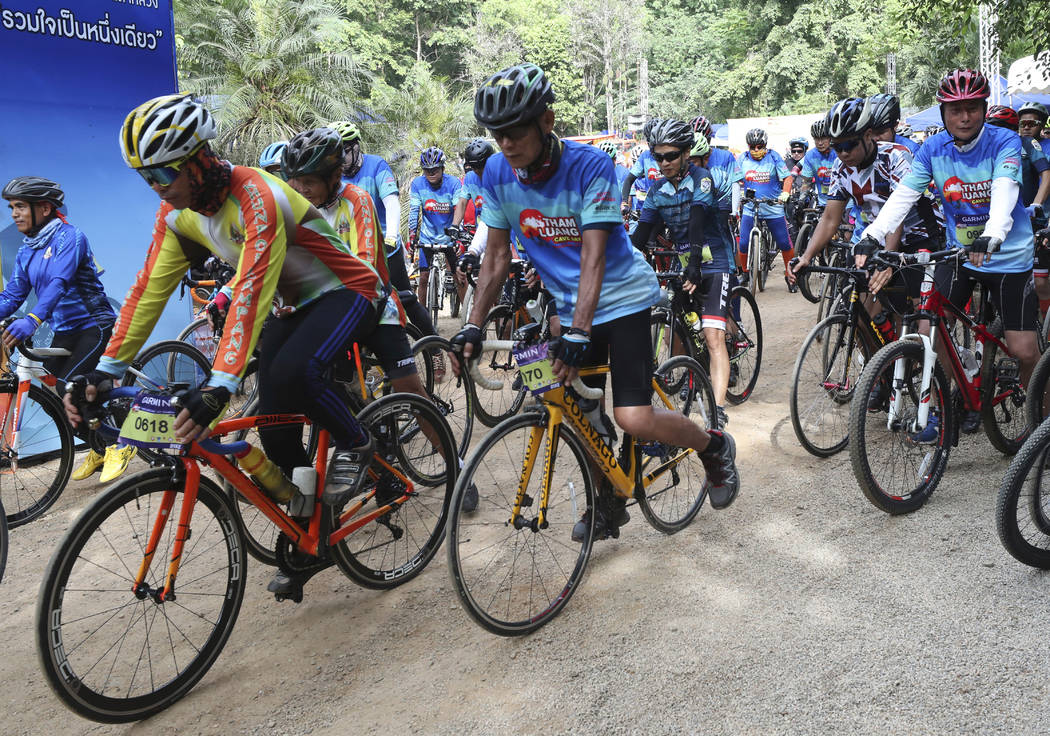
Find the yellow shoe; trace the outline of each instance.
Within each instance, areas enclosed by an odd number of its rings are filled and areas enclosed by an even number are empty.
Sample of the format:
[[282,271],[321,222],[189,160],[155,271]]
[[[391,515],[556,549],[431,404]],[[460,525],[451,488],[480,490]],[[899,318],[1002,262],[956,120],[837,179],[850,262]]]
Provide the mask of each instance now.
[[71,479],[79,481],[87,479],[103,465],[104,460],[103,455],[91,449],[85,457],[82,463],[71,475]]
[[109,445],[106,450],[104,466],[100,478],[100,482],[107,483],[121,476],[125,471],[129,463],[137,452],[137,448],[133,446],[125,446]]

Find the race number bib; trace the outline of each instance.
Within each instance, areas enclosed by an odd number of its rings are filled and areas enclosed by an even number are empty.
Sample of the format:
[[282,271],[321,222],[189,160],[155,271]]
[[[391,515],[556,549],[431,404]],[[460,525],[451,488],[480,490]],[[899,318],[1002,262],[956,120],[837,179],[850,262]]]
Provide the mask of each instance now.
[[174,430],[176,410],[171,404],[171,396],[153,394],[143,391],[135,397],[128,415],[121,428],[120,439],[125,444],[146,448],[169,449],[180,449],[183,445],[177,438]]
[[549,357],[548,344],[544,344],[525,347],[513,351],[513,356],[519,368],[519,372],[526,387],[536,396],[560,386],[558,380],[554,377],[551,358]]
[[983,234],[988,217],[987,213],[977,215],[957,215],[955,219],[956,223],[955,232],[958,243],[962,246],[968,247],[972,245],[975,240]]

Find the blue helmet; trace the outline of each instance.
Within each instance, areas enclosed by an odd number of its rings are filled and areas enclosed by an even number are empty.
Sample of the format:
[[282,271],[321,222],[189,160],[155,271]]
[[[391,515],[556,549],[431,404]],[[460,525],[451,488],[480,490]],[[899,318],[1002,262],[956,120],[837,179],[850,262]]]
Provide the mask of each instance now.
[[420,166],[424,169],[431,169],[445,166],[445,157],[444,153],[441,149],[434,147],[429,147],[422,152],[420,159]]
[[792,138],[789,142],[789,148],[798,146],[802,147],[804,151],[808,151],[809,143],[807,139],[803,137]]
[[280,166],[281,164],[283,151],[287,145],[287,141],[277,141],[267,146],[260,155],[258,165],[261,168],[266,168],[272,166]]

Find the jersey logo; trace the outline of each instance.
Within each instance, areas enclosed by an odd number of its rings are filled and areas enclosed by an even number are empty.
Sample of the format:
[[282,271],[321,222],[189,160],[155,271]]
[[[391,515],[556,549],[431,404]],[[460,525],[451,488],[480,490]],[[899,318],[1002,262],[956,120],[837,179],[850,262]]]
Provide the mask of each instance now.
[[705,177],[701,179],[700,188],[701,193],[710,193],[712,186],[712,181],[709,177]]
[[548,217],[536,209],[527,209],[520,213],[519,220],[522,236],[527,239],[545,240],[557,247],[578,246],[582,245],[581,235],[574,217]]
[[771,181],[771,172],[762,170],[748,170],[745,175],[745,180],[749,182],[761,184],[762,183],[767,183]]
[[650,180],[655,180],[661,178],[661,175],[659,169],[655,167],[650,167],[647,171],[646,178]]
[[350,232],[351,229],[348,221],[345,217],[340,220],[338,227],[338,234],[341,236]]
[[229,234],[230,240],[238,244],[239,245],[243,245],[245,238],[243,233],[238,230],[235,226],[231,224]]
[[452,212],[452,206],[450,202],[442,202],[432,199],[427,199],[423,205],[423,209],[428,212],[432,212],[438,214],[448,214]]
[[958,204],[966,203],[974,206],[986,205],[990,204],[991,186],[991,180],[976,182],[966,182],[957,177],[951,177],[944,182],[943,191],[943,196],[946,201]]
[[52,255],[52,249],[50,245],[49,245],[45,251],[43,255],[44,260],[45,259],[49,259]]
[[822,166],[817,169],[817,178],[821,178],[826,179],[830,176],[831,171],[829,167],[825,166]]

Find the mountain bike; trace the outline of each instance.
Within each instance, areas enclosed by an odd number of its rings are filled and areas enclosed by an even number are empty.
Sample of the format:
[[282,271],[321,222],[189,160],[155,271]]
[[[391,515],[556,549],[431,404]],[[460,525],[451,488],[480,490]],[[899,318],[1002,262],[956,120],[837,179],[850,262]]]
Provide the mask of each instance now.
[[[550,622],[564,607],[581,583],[593,544],[595,513],[589,513],[586,533],[581,543],[571,541],[571,531],[582,513],[610,503],[612,494],[632,500],[653,527],[670,535],[688,526],[698,513],[707,493],[704,469],[695,451],[654,442],[640,442],[625,433],[616,449],[612,438],[606,439],[610,426],[607,416],[597,428],[581,407],[581,400],[597,401],[602,392],[575,381],[571,391],[554,381],[546,343],[537,342],[538,329],[520,330],[515,341],[484,342],[482,350],[512,351],[527,386],[540,402],[539,406],[505,420],[492,430],[470,456],[457,483],[450,513],[447,554],[450,573],[463,607],[484,629],[503,636],[525,635]],[[702,367],[688,356],[676,356],[660,366],[653,378],[653,404],[683,413],[707,428],[715,414],[713,393]],[[474,483],[480,497],[476,511],[466,515],[461,506],[467,486]],[[580,371],[583,376],[608,373],[608,365]],[[484,382],[486,377],[476,374],[474,380]]]
[[[999,319],[988,327],[955,306],[934,289],[934,269],[937,262],[957,259],[966,254],[965,248],[951,248],[941,251],[906,254],[883,251],[872,257],[873,262],[893,267],[921,266],[924,270],[918,311],[905,317],[902,337],[879,350],[864,366],[850,410],[849,445],[853,470],[864,494],[877,507],[890,514],[906,513],[920,508],[935,490],[947,465],[950,449],[958,440],[957,416],[962,409],[980,411],[985,432],[993,446],[1005,454],[1016,454],[1029,432],[1024,408],[1026,392],[1020,381],[1020,366],[1000,337],[1002,333]],[[971,332],[983,360],[978,364],[974,351],[958,346],[948,325],[954,318],[956,331]],[[949,367],[960,397],[954,398],[944,368],[938,360],[935,345],[940,340],[949,357]],[[918,334],[914,328],[918,320],[928,320],[932,326],[931,335]]]
[[756,285],[759,292],[764,291],[767,279],[779,250],[766,221],[758,216],[758,209],[761,204],[779,205],[779,200],[775,198],[758,198],[754,189],[745,189],[745,202],[753,205],[754,216],[752,229],[749,238],[748,251],[747,255],[750,278],[748,282],[748,287],[754,294]]
[[245,591],[247,557],[243,533],[230,500],[214,480],[201,473],[201,464],[211,467],[281,530],[274,553],[282,567],[294,575],[293,600],[301,600],[303,583],[333,564],[357,584],[381,590],[403,584],[420,573],[442,544],[449,497],[457,474],[453,441],[442,418],[425,398],[397,393],[370,404],[358,417],[377,443],[364,491],[339,509],[320,503],[328,457],[328,433],[319,432],[315,466],[317,484],[298,490],[302,518],[288,515],[227,457],[249,451],[246,442],[220,443],[214,438],[261,426],[307,424],[303,415],[247,416],[219,422],[211,438],[182,446],[172,432],[176,410],[169,395],[117,388],[109,396],[134,401],[120,432],[124,438],[170,455],[171,464],[125,478],[106,490],[85,509],[57,546],[46,571],[38,599],[35,625],[38,651],[48,683],[66,705],[86,718],[112,723],[142,719],[163,710],[187,694],[214,663],[233,629]]
[[416,247],[419,251],[426,253],[429,266],[427,280],[428,286],[426,307],[430,313],[433,324],[437,326],[439,313],[444,307],[447,295],[453,316],[459,312],[459,298],[450,264],[453,269],[456,262],[455,246],[449,244],[439,245],[432,245],[419,243]]
[[1044,421],[1029,436],[1011,463],[1000,485],[995,509],[996,529],[1002,545],[1015,559],[1027,565],[1042,569],[1050,569],[1050,488],[1044,487],[1044,481],[1050,484],[1050,454],[1050,422]]

